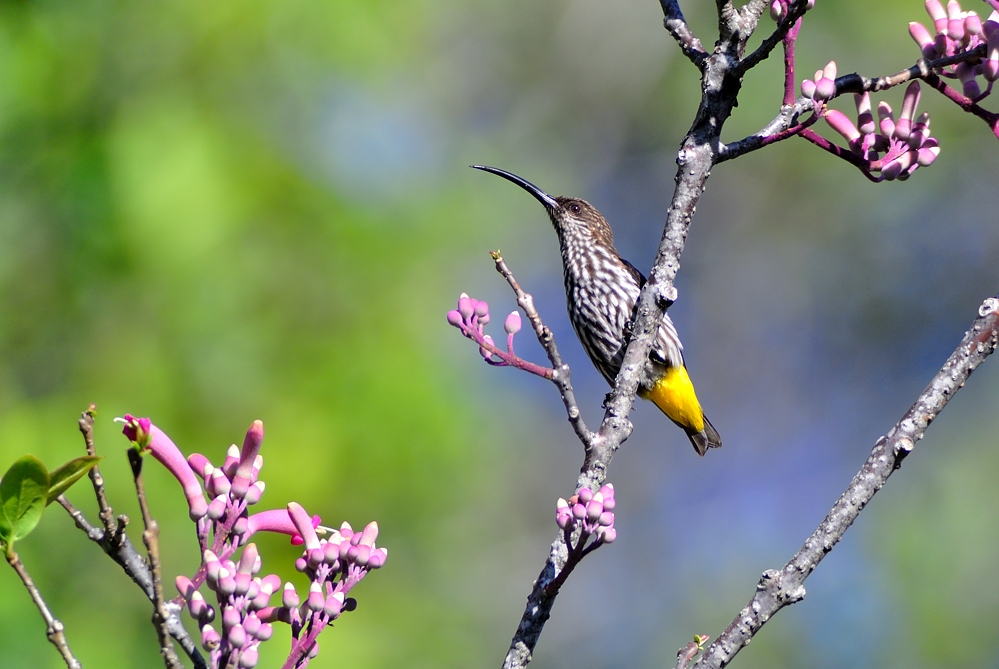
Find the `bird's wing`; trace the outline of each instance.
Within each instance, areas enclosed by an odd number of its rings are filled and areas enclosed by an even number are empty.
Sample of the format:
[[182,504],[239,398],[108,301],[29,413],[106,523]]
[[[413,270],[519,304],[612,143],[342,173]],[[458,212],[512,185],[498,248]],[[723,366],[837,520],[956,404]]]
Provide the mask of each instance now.
[[[682,350],[682,344],[679,338],[674,325],[668,315],[664,313],[663,320],[660,324],[658,333],[649,356],[656,362],[671,367],[679,367],[684,365]],[[640,289],[645,285],[646,279],[642,272],[625,259],[621,258],[622,263],[629,272],[635,279]]]

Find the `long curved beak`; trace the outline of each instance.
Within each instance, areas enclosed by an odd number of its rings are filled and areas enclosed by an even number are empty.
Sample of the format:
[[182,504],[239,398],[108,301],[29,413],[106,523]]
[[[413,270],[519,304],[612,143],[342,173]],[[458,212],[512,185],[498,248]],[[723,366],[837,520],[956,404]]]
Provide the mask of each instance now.
[[529,192],[536,198],[550,211],[558,209],[560,205],[555,199],[544,191],[528,181],[514,174],[504,170],[492,167],[479,165],[473,165],[469,167],[497,175],[514,183]]

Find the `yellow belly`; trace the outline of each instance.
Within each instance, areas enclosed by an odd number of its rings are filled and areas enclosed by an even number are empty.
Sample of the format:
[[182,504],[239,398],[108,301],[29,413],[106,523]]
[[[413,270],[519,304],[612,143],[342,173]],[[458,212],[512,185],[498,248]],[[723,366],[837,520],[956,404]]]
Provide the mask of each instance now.
[[643,389],[638,392],[640,396],[653,402],[659,408],[672,420],[680,425],[688,431],[699,432],[704,429],[704,416],[693,386],[686,369],[682,366],[668,368],[664,376],[658,381],[654,387],[648,390]]

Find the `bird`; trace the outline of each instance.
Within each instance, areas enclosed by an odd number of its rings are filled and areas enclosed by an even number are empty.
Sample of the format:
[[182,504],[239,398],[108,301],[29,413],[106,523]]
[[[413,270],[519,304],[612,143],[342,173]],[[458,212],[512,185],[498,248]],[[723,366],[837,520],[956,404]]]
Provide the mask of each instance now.
[[[587,201],[574,197],[552,196],[525,179],[503,169],[473,164],[472,168],[499,176],[521,187],[542,203],[557,234],[561,251],[568,315],[574,330],[590,360],[612,387],[623,361],[625,336],[646,276],[621,256],[614,245],[612,231],[606,219]],[[664,313],[639,383],[638,396],[653,402],[667,417],[684,431],[698,455],[704,456],[708,449],[722,447],[721,436],[704,414],[685,365],[681,342],[671,319]]]

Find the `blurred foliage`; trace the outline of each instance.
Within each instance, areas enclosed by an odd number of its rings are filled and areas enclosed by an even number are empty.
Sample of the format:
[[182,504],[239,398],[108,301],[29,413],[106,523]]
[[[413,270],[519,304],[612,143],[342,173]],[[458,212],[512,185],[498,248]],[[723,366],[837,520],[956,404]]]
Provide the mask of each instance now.
[[[552,388],[509,371],[488,369],[443,319],[460,290],[491,300],[497,315],[514,306],[484,252],[500,247],[562,344],[592,423],[606,388],[585,361],[566,323],[554,237],[536,204],[512,187],[465,169],[469,163],[494,164],[520,173],[552,192],[584,196],[609,216],[622,252],[641,267],[650,263],[672,185],[672,154],[695,109],[698,79],[663,31],[660,7],[650,0],[471,0],[59,2],[22,0],[0,4],[0,470],[27,452],[53,464],[83,453],[74,420],[90,401],[98,403],[97,441],[114,507],[136,516],[116,414],[150,415],[184,449],[218,460],[255,417],[265,420],[265,508],[295,499],[330,523],[379,521],[390,561],[356,590],[360,607],[324,636],[315,667],[461,667],[499,662],[554,531],[554,499],[568,493],[581,457]],[[795,140],[716,168],[692,229],[674,311],[695,380],[727,447],[701,461],[692,457],[682,435],[645,407],[636,411],[637,430],[610,472],[620,496],[618,542],[588,559],[567,585],[536,655],[538,667],[661,666],[695,633],[717,634],[746,601],[761,570],[781,564],[819,520],[878,436],[894,422],[956,343],[980,301],[999,287],[995,144],[981,123],[924,93],[944,154],[906,184],[870,185],[849,166]],[[999,594],[990,584],[997,548],[994,399],[999,379],[988,364],[937,423],[903,470],[809,583],[810,598],[777,618],[737,661],[740,667],[987,665],[998,649]],[[18,548],[86,667],[160,667],[147,601],[56,507]],[[820,2],[800,37],[799,72],[806,76],[835,57],[842,71],[887,75],[917,59],[905,22],[926,19],[919,0]],[[0,666],[59,667],[25,591],[10,573],[0,576]],[[192,530],[174,480],[150,466],[146,482],[163,530],[167,580],[198,565]],[[724,137],[735,140],[773,118],[780,100],[780,62],[752,71]],[[295,579],[287,541],[263,540],[264,568]],[[688,17],[706,44],[714,22],[709,3],[687,3]],[[92,495],[80,484],[69,495],[94,518]],[[266,643],[261,666],[276,666],[285,645]]]

